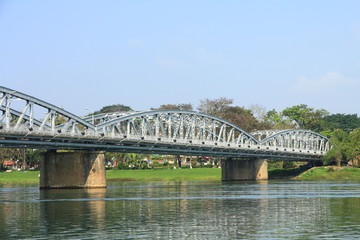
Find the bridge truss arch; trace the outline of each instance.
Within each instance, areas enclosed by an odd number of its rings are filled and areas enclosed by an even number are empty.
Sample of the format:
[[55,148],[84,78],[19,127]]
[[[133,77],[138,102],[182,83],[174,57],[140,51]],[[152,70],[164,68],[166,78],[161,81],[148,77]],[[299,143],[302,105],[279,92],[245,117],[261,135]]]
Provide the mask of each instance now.
[[287,130],[266,130],[254,132],[253,131],[252,135],[259,140],[260,145],[264,146],[268,146],[276,149],[280,148],[289,150],[290,151],[295,151],[307,153],[311,152],[323,154],[330,150],[330,140],[326,137],[318,133],[309,130],[299,129],[289,129]]
[[[177,142],[179,143],[210,144],[214,146],[219,145],[232,145],[237,146],[242,144],[253,145],[257,145],[258,141],[251,135],[242,129],[224,120],[205,114],[192,111],[176,110],[155,110],[151,111],[122,113],[116,113],[105,115],[94,116],[94,118],[100,122],[96,127],[96,131],[106,136],[113,137],[121,137],[131,139],[138,139],[156,141],[162,141],[174,143]],[[116,116],[112,118],[108,116]]]
[[26,133],[49,134],[64,134],[71,135],[84,133],[85,130],[95,130],[94,126],[81,118],[61,108],[34,97],[0,86],[0,129],[14,133]]
[[149,153],[179,155],[248,158],[299,160],[318,160],[330,149],[330,143],[328,139],[320,134],[311,131],[298,129],[288,130],[267,130],[248,133],[242,129],[222,119],[199,112],[179,110],[159,110],[136,112],[120,112],[92,115],[81,118],[61,108],[31,96],[0,86],[0,147],[85,150],[92,150],[122,152]]

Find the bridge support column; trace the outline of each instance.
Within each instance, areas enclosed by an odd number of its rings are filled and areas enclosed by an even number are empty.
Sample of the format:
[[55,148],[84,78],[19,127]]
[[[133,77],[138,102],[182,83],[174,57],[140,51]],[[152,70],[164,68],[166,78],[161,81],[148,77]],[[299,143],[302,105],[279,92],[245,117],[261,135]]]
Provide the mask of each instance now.
[[44,154],[40,164],[40,189],[66,188],[106,188],[106,176],[105,169],[104,152],[90,151],[88,152],[48,152]]
[[222,162],[222,181],[247,180],[268,180],[268,167],[267,160],[262,159],[236,160],[229,158]]

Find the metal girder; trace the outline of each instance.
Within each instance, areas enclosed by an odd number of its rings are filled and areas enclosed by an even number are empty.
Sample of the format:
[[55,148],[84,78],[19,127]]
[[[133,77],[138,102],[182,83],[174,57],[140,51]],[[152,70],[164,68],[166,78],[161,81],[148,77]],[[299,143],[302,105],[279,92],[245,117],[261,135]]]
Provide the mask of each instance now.
[[326,137],[318,133],[309,130],[299,129],[290,129],[286,130],[276,130],[278,131],[269,130],[259,131],[251,133],[260,139],[260,144],[264,146],[280,147],[286,149],[296,149],[302,152],[306,152],[311,151],[324,153],[330,150],[330,140]]
[[92,124],[92,121],[94,121],[95,125],[110,121],[110,120],[129,115],[136,113],[139,113],[139,111],[128,111],[124,112],[118,112],[104,113],[92,115],[88,115],[88,116],[82,118],[82,119]]
[[[22,115],[22,113],[12,109],[10,109],[10,115],[12,115],[19,118],[20,120],[20,116]],[[27,122],[28,122],[28,126],[30,123],[30,117],[27,115],[23,115],[22,117],[22,121]],[[42,122],[36,119],[33,119],[33,124],[35,124],[37,126],[41,126],[42,124]],[[5,116],[6,115],[5,113],[6,109],[2,106],[0,106],[0,111],[2,111],[3,115],[1,116]],[[45,127],[49,128],[50,126],[46,124],[45,124],[44,128]]]
[[[83,130],[95,130],[93,125],[77,116],[58,107],[36,98],[16,91],[11,89],[0,86],[0,108],[2,112],[0,119],[1,127],[7,130],[20,131],[48,132],[49,130],[54,133],[58,132],[69,133],[79,133]],[[61,121],[66,123],[61,125]]]
[[[192,111],[172,110],[157,110],[153,111],[138,112],[116,118],[103,122],[96,126],[97,131],[101,132],[105,135],[111,135],[121,137],[125,134],[129,138],[157,139],[155,138],[168,139],[169,141],[192,142],[203,142],[233,144],[246,144],[257,145],[258,141],[254,137],[238,127],[224,120],[205,114]],[[115,126],[118,131],[114,133]]]
[[174,110],[160,110],[137,112],[119,112],[93,115],[81,118],[49,103],[30,96],[4,87],[0,87],[0,144],[4,147],[22,147],[60,149],[99,149],[107,151],[129,152],[216,156],[251,157],[274,159],[300,160],[310,160],[317,159],[327,152],[330,147],[329,139],[315,132],[297,129],[293,130],[267,130],[248,133],[242,129],[222,119],[205,114],[192,111]]
[[50,137],[20,136],[9,135],[0,137],[0,146],[5,147],[28,148],[51,149],[61,149],[82,150],[86,150],[90,149],[100,151],[121,152],[142,153],[151,154],[155,153],[160,154],[170,154],[194,156],[232,157],[237,158],[259,158],[281,160],[293,160],[302,161],[317,160],[321,159],[321,155],[306,155],[299,153],[295,154],[290,152],[289,153],[283,152],[270,151],[264,148],[262,149],[254,149],[250,148],[246,149],[241,149],[229,147],[212,147],[201,145],[195,145],[183,144],[175,145],[164,143],[157,143],[146,141],[139,142],[126,140],[120,141],[105,138],[100,141],[97,139],[88,138],[76,139],[69,137]]

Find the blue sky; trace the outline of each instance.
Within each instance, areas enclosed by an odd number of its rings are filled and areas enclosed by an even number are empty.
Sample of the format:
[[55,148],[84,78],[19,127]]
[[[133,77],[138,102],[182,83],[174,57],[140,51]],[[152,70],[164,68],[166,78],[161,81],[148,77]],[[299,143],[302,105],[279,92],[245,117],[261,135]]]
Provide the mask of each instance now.
[[226,97],[234,99],[234,105],[248,107],[253,104],[259,104],[267,108],[280,110],[298,104],[306,104],[317,109],[323,108],[333,113],[360,114],[360,0],[319,0],[279,1],[275,0],[227,1],[156,1],[64,0],[60,1],[20,0],[0,0],[0,85],[23,92],[62,107],[75,114],[84,115],[88,113],[85,106],[97,110],[106,105],[125,104],[136,110],[145,110],[165,104],[192,103],[196,108],[200,99]]

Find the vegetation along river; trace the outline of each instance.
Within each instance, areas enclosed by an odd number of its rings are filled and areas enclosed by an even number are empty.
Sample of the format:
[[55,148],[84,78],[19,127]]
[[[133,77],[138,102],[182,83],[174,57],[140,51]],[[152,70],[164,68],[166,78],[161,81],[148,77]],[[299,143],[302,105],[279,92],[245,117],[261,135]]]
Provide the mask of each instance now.
[[22,184],[0,185],[0,239],[356,239],[360,231],[360,182],[322,181],[304,181],[275,180],[260,182],[222,182],[218,181],[204,182],[110,182],[107,189],[73,190],[54,190],[40,191],[37,185]]

